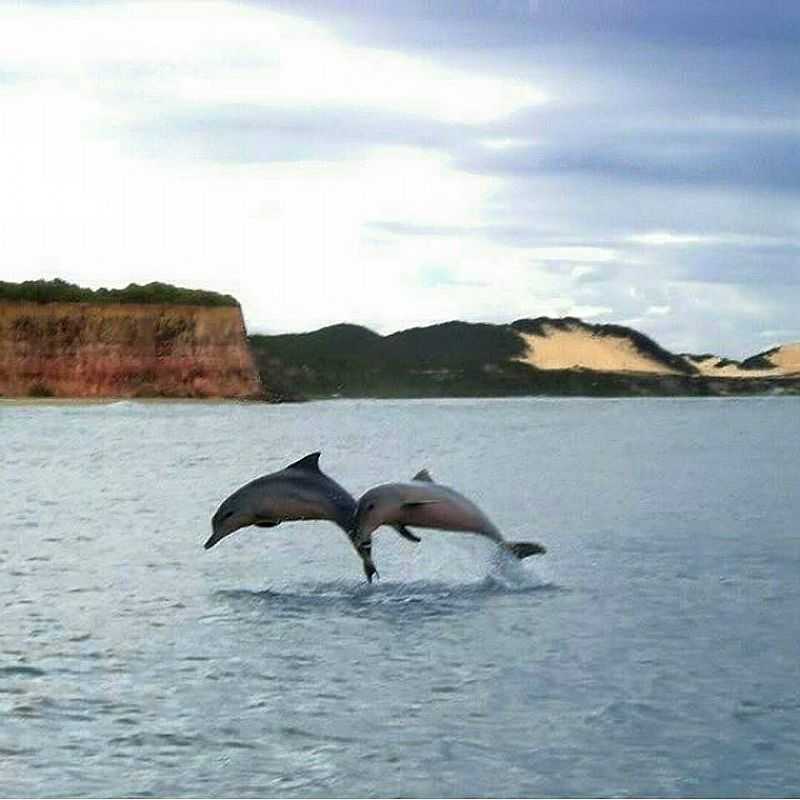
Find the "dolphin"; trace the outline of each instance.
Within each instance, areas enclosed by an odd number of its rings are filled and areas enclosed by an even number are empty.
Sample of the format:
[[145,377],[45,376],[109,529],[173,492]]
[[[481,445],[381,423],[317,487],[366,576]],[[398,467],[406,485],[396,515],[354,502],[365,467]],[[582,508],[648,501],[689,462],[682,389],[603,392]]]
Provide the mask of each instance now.
[[408,483],[388,483],[371,488],[359,499],[352,526],[351,539],[365,563],[371,562],[371,540],[373,532],[382,525],[419,527],[478,534],[491,540],[519,559],[546,552],[546,548],[542,544],[531,542],[510,542],[505,540],[498,529],[477,505],[450,487],[435,483],[427,470],[422,470]]
[[[322,472],[319,466],[320,452],[314,452],[280,470],[258,478],[239,488],[222,502],[212,518],[212,534],[204,544],[204,549],[209,549],[234,532],[245,527],[273,528],[283,522],[299,520],[330,520],[340,527],[350,538],[357,503],[354,497],[338,483]],[[371,560],[369,548],[356,548],[369,581],[376,572]],[[421,539],[399,524],[394,526],[398,533],[405,538],[418,543]]]

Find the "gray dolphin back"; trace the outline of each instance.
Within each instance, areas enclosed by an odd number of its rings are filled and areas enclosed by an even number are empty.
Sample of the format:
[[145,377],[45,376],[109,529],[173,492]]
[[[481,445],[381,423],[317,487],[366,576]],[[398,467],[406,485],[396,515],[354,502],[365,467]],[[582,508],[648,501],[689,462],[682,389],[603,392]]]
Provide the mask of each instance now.
[[[291,464],[279,472],[274,474],[276,478],[283,474],[295,484],[298,490],[304,491],[310,504],[319,500],[321,513],[329,512],[324,516],[316,517],[333,521],[346,532],[350,530],[357,503],[356,499],[343,487],[323,472],[319,466],[320,452],[314,452]],[[308,519],[316,518],[309,515]],[[324,509],[325,504],[330,507]]]

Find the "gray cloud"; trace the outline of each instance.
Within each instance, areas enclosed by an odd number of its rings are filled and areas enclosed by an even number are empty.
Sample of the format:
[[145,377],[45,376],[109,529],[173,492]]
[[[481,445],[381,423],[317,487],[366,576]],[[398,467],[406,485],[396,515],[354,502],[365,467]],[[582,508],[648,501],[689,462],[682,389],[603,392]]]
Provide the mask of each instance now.
[[679,255],[680,263],[679,274],[687,281],[726,283],[747,286],[749,290],[768,285],[771,291],[784,291],[789,287],[800,288],[800,245],[776,246],[718,245],[709,247],[688,248]]
[[712,186],[792,192],[800,192],[800,133],[745,132],[741,133],[698,131],[620,131],[614,136],[596,136],[590,131],[577,142],[574,134],[566,139],[556,136],[544,143],[498,151],[473,151],[459,161],[465,170],[517,176],[527,175],[582,174],[613,180],[657,185]]
[[456,146],[463,133],[463,126],[441,123],[405,114],[382,112],[347,106],[316,108],[301,108],[246,106],[239,105],[204,108],[189,108],[168,114],[156,114],[130,127],[129,132],[137,145],[155,153],[162,152],[173,156],[178,149],[191,156],[224,161],[261,162],[346,159],[359,157],[373,147],[398,145],[446,150]]
[[322,19],[355,37],[379,39],[385,43],[408,44],[412,37],[426,48],[436,36],[448,47],[467,44],[490,47],[547,41],[553,36],[589,38],[612,34],[640,40],[705,45],[792,42],[800,23],[800,10],[792,4],[777,4],[767,10],[759,0],[698,0],[677,11],[673,0],[650,0],[641,4],[624,0],[597,0],[589,4],[579,0],[471,0],[467,3],[433,3],[428,0],[407,0],[403,4],[387,0],[248,0],[251,4],[281,9]]

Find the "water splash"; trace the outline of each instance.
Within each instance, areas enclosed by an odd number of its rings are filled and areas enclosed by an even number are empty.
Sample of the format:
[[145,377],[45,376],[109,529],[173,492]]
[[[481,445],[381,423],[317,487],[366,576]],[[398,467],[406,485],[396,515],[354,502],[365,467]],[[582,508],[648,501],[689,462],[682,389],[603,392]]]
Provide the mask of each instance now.
[[267,588],[223,590],[216,592],[216,597],[237,603],[290,607],[295,611],[310,611],[320,608],[337,608],[426,605],[432,608],[456,606],[466,607],[496,595],[529,593],[561,589],[557,585],[542,578],[534,565],[524,563],[494,545],[477,549],[482,559],[469,561],[469,569],[461,569],[452,559],[439,556],[432,570],[428,562],[425,569],[416,569],[414,560],[409,562],[398,578],[379,580],[371,584],[359,579],[347,579],[328,581],[298,581],[293,579],[271,583]]

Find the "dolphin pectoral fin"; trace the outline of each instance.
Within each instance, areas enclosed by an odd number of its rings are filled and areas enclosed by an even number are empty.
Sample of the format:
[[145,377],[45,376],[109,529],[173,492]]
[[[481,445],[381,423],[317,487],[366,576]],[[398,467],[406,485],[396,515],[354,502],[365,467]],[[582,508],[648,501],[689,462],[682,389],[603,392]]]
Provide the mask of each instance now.
[[546,553],[547,551],[545,546],[541,544],[533,542],[509,542],[505,544],[509,551],[520,560],[527,558],[531,556]]
[[257,527],[262,528],[271,528],[276,526],[280,524],[280,521],[270,520],[261,520],[252,524]]
[[421,539],[410,531],[402,524],[398,524],[393,526],[397,533],[403,538],[413,542],[417,543],[421,542]]

